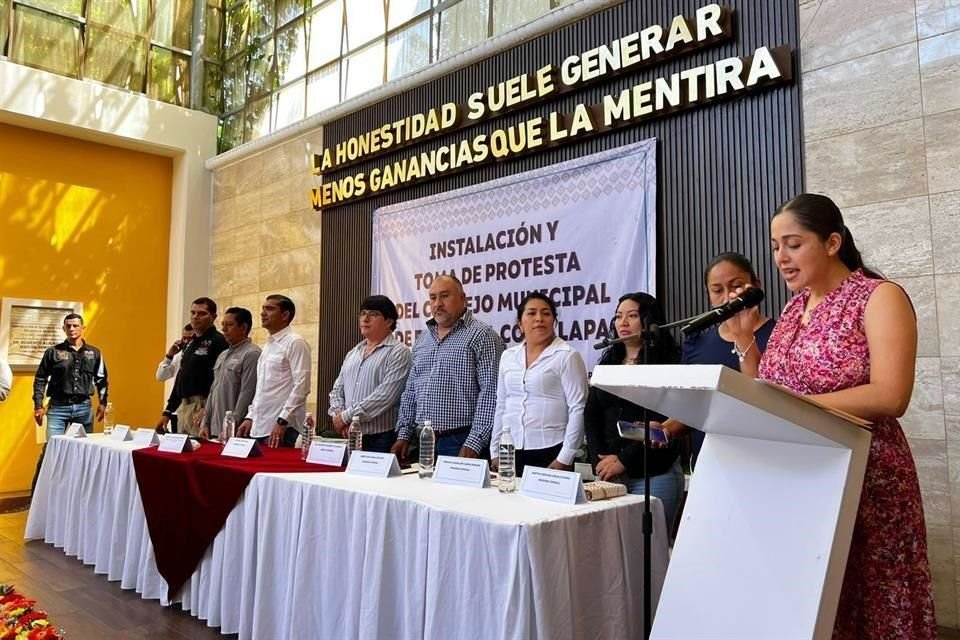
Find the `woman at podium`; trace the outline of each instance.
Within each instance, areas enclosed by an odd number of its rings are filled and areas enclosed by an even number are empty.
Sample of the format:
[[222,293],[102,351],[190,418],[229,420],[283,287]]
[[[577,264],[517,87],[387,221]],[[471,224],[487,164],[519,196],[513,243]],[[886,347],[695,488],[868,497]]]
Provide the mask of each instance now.
[[509,429],[515,448],[516,475],[521,476],[526,465],[572,471],[575,456],[583,440],[583,415],[588,385],[586,368],[581,355],[555,333],[557,314],[556,303],[544,294],[535,291],[525,297],[518,308],[518,321],[525,341],[504,351],[499,363],[496,405],[490,450],[492,469],[499,470],[499,446],[504,429]]
[[937,637],[921,495],[913,458],[897,418],[905,414],[914,384],[917,331],[915,312],[904,290],[866,268],[837,206],[826,196],[803,194],[782,205],[773,216],[770,230],[775,262],[786,284],[796,295],[789,301],[775,327],[758,367],[755,362],[745,362],[745,371],[873,423],[873,436],[835,624],[834,638],[863,640],[903,638],[932,640]]
[[[732,318],[701,333],[689,336],[683,342],[681,364],[721,364],[740,372],[740,363],[749,357],[758,358],[764,352],[775,323],[773,319],[761,315],[758,307],[752,307]],[[720,307],[729,300],[733,292],[748,285],[757,287],[761,285],[751,261],[740,253],[727,252],[718,254],[704,271],[704,282],[711,307]],[[670,417],[660,425],[670,441],[689,432],[692,438],[691,467],[695,466],[704,438],[704,432],[690,428]]]
[[[643,442],[620,438],[617,422],[632,423],[642,421],[642,407],[607,392],[590,386],[584,417],[585,432],[591,461],[600,480],[623,481],[630,493],[644,494]],[[632,336],[637,338],[610,346],[602,354],[598,365],[633,365],[643,363],[644,344],[641,338],[643,328],[653,323],[663,325],[663,314],[659,302],[647,293],[627,293],[620,298],[612,324],[621,338]],[[670,531],[683,490],[684,483],[677,447],[672,445],[664,448],[651,448],[648,452],[651,494],[662,501],[666,519],[667,531]],[[671,364],[676,362],[676,348],[672,337],[663,331],[648,355],[648,364]],[[659,421],[665,419],[660,414],[649,412],[649,419]]]

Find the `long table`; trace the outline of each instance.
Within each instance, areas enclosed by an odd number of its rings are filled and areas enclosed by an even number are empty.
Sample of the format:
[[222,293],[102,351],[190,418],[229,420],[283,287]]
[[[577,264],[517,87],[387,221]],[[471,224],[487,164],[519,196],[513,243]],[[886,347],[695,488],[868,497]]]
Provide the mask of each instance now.
[[[499,492],[437,484],[411,476],[380,480],[337,473],[256,474],[176,600],[207,624],[243,638],[485,638],[642,638],[642,499],[634,496],[580,505],[562,505]],[[51,543],[143,597],[169,604],[167,585],[158,572],[131,458],[133,445],[94,436],[85,439],[51,438],[24,535]],[[653,601],[658,601],[668,556],[662,505],[654,498]]]

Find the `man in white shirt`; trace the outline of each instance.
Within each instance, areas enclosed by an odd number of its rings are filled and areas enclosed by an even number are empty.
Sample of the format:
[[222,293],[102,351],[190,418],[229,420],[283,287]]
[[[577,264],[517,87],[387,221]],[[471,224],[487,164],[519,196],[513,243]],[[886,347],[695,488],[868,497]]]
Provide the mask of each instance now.
[[0,401],[6,400],[12,387],[12,372],[10,367],[4,360],[0,360]]
[[183,349],[188,345],[195,335],[191,324],[189,323],[183,327],[181,338],[175,341],[170,347],[166,353],[164,358],[159,364],[155,376],[157,381],[162,382],[174,378],[179,370]]
[[311,371],[311,357],[309,345],[304,338],[291,330],[289,326],[294,318],[296,310],[293,301],[284,295],[274,294],[267,297],[261,311],[262,326],[270,333],[258,362],[256,392],[248,411],[248,416],[239,426],[237,435],[241,437],[252,437],[272,447],[294,446],[304,424],[306,400],[309,390]]

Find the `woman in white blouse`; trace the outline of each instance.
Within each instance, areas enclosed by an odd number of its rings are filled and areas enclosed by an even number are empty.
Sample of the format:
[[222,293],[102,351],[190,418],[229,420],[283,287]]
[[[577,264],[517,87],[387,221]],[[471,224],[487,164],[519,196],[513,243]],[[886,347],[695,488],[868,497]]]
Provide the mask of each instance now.
[[508,429],[516,447],[516,472],[520,476],[525,465],[566,470],[572,469],[574,458],[582,442],[584,430],[583,414],[588,392],[588,377],[581,355],[555,334],[557,311],[555,302],[541,292],[527,294],[518,308],[518,322],[524,337],[524,342],[508,349],[502,355],[499,366],[496,408],[491,443],[491,466],[496,471],[499,461],[499,446],[502,433]]

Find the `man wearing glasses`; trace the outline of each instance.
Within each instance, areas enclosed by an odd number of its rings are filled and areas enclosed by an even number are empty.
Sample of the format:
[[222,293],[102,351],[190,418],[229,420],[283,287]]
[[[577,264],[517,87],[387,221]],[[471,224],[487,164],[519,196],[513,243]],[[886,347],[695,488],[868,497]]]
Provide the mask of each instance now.
[[413,359],[410,350],[394,336],[398,315],[395,304],[386,296],[374,295],[366,298],[359,307],[359,329],[363,340],[348,352],[329,396],[330,400],[329,414],[333,419],[334,429],[345,438],[353,418],[359,418],[363,435],[362,450],[389,453],[396,439],[395,425],[397,420],[399,403]]

